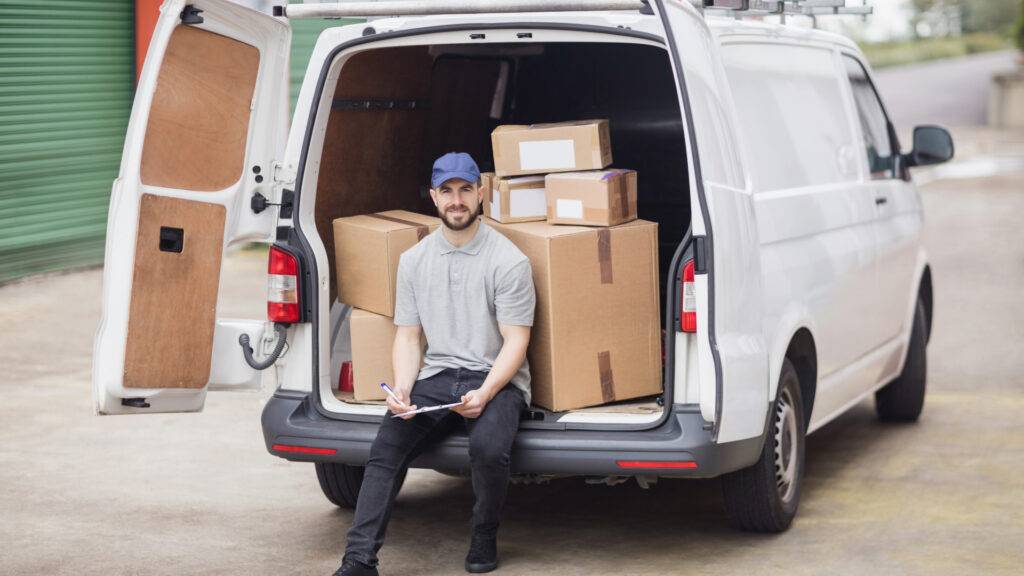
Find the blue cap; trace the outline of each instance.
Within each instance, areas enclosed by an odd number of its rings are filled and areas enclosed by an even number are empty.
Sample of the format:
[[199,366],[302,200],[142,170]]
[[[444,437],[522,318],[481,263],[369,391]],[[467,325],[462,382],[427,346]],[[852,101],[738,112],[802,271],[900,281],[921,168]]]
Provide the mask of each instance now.
[[469,154],[461,152],[450,152],[438,158],[433,165],[431,181],[432,188],[438,189],[445,181],[457,178],[476,183],[480,181],[480,172],[478,166]]

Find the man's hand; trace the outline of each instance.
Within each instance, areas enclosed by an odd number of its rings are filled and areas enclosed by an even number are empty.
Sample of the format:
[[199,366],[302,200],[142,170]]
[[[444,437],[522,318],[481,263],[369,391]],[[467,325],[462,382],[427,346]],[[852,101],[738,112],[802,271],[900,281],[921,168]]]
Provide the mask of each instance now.
[[466,418],[470,418],[474,419],[479,417],[491,398],[481,389],[476,389],[468,392],[460,398],[464,404],[451,409]]
[[[392,396],[388,395],[386,401],[389,410],[394,414],[399,415],[416,409],[416,406],[410,404],[409,396],[403,389],[395,390],[395,394],[402,402],[404,406],[398,403]],[[400,416],[404,420],[412,419],[415,415]]]

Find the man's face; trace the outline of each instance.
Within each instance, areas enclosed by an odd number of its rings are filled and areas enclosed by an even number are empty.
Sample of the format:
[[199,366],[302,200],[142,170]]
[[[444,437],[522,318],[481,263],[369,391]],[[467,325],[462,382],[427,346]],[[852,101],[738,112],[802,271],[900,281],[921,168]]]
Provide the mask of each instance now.
[[446,227],[454,231],[460,231],[470,226],[476,219],[482,199],[482,192],[478,184],[455,178],[445,182],[435,189],[431,189],[431,196],[438,211],[439,216]]

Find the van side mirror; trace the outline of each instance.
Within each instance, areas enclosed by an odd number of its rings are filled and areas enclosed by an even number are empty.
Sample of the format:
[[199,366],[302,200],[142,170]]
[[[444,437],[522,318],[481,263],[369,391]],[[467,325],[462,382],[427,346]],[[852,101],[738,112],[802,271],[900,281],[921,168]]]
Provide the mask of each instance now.
[[951,136],[947,130],[939,126],[928,125],[915,127],[913,134],[913,149],[903,157],[907,167],[932,165],[946,162],[954,157],[954,146]]

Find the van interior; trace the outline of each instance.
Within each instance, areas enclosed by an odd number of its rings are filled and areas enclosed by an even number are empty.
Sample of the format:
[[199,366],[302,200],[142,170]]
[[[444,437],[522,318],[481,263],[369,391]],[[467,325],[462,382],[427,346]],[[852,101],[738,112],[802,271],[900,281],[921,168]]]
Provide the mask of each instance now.
[[[340,217],[396,209],[436,215],[428,190],[433,159],[449,151],[466,151],[476,159],[482,172],[493,170],[490,132],[500,124],[527,124],[603,118],[609,119],[614,166],[638,171],[638,216],[658,223],[661,307],[665,306],[665,289],[672,259],[691,222],[684,133],[674,80],[666,51],[654,46],[628,43],[562,42],[556,43],[407,46],[370,49],[355,54],[345,60],[339,73],[324,137],[315,194],[315,221],[331,265],[332,399],[346,400],[337,390],[340,365],[347,357],[345,307],[337,304],[332,221]],[[663,409],[653,396],[575,411],[610,422],[658,421]],[[545,426],[562,419],[567,413],[552,413],[534,405],[522,426]]]

